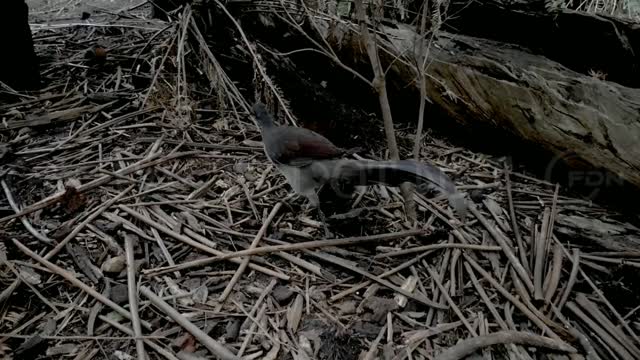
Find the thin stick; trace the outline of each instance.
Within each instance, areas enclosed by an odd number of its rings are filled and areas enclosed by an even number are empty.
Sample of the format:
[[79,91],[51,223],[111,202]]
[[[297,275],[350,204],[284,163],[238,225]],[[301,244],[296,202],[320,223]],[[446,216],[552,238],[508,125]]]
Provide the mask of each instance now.
[[[174,354],[153,342],[151,337],[143,337],[143,340],[146,344],[168,360],[179,360]],[[124,333],[133,338],[133,331],[124,325],[119,323],[109,317],[102,315],[97,316],[107,324]]]
[[[389,101],[385,78],[385,72],[382,66],[378,51],[378,45],[375,34],[371,34],[368,28],[364,6],[362,0],[355,0],[354,3],[357,17],[359,21],[360,29],[360,34],[366,47],[374,76],[372,83],[374,89],[377,93],[383,120],[383,125],[385,133],[387,146],[391,160],[400,160],[400,154],[395,133],[392,113]],[[406,214],[411,221],[415,223],[416,219],[416,207],[413,195],[413,191],[408,183],[401,183],[400,188],[405,204],[405,208]]]
[[535,300],[544,300],[544,295],[542,287],[543,285],[543,274],[547,241],[547,236],[550,217],[550,210],[547,206],[544,211],[541,229],[537,240],[535,244],[535,252],[534,275],[534,296]]
[[[640,340],[628,323],[613,306],[602,292],[593,282],[590,277],[586,274],[584,270],[578,269],[579,272],[592,289],[598,296],[620,323],[620,325],[625,328],[629,334],[633,337],[636,343],[640,343]],[[556,243],[562,245],[555,236],[553,238]],[[563,246],[563,250],[568,257],[567,251]]]
[[582,307],[596,322],[612,335],[629,351],[637,358],[640,358],[640,349],[634,345],[632,340],[618,327],[616,327],[602,311],[598,307],[598,306],[588,299],[583,293],[579,293],[576,297],[576,303]]
[[[33,235],[37,239],[46,244],[50,244],[54,242],[45,235],[36,230],[31,224],[27,218],[21,216],[20,220],[27,231]],[[14,199],[10,189],[4,179],[0,181],[0,182],[5,194],[6,198],[15,214],[20,213],[20,208]]]
[[144,343],[142,339],[142,332],[139,315],[138,302],[138,294],[136,284],[136,274],[132,236],[129,234],[124,234],[124,241],[127,265],[127,279],[129,303],[130,306],[132,319],[131,319],[133,331],[136,338],[136,347],[138,359],[144,360],[148,358],[144,348]]
[[254,318],[252,313],[247,316],[246,322],[250,322],[251,324],[242,343],[238,352],[238,356],[242,356],[253,338],[253,334],[255,334],[258,327],[259,321],[261,321],[265,314],[267,308],[267,304],[263,304],[259,311]]
[[163,267],[147,270],[146,274],[152,273],[156,275],[177,270],[182,270],[194,267],[202,266],[225,260],[232,260],[238,257],[269,254],[275,252],[301,250],[334,246],[362,244],[361,243],[381,241],[387,241],[407,236],[414,236],[424,234],[424,230],[407,230],[407,231],[367,236],[338,239],[319,240],[292,244],[259,247],[252,249],[248,249],[236,252],[208,258],[191,261],[174,266]]
[[576,304],[570,301],[571,302],[567,302],[566,307],[578,318],[588,326],[589,330],[593,331],[597,336],[611,348],[619,356],[625,360],[631,360],[636,358],[630,353],[614,338],[595,322],[588,317]]
[[186,330],[211,351],[212,354],[224,360],[240,360],[240,358],[235,355],[220,343],[213,339],[198,327],[191,322],[185,317],[145,286],[140,286],[140,293],[149,299],[153,304]]
[[[224,302],[233,289],[233,288],[242,275],[246,269],[252,256],[248,256],[243,258],[241,263],[239,267],[227,286],[218,299],[219,302]],[[273,208],[265,221],[253,240],[248,249],[255,249],[266,232],[269,226],[275,217],[282,205],[282,202],[278,202]]]
[[419,296],[401,288],[393,284],[389,281],[381,278],[350,264],[345,260],[326,254],[319,252],[312,252],[310,255],[333,264],[347,269],[370,279],[398,293],[430,307],[438,309],[447,310],[446,306],[433,302],[425,297],[424,295]]
[[499,326],[504,330],[509,330],[509,329],[506,323],[502,318],[484,290],[477,278],[473,270],[469,264],[465,261],[464,266],[472,281],[472,283],[478,293],[491,313],[494,317]]
[[439,279],[439,275],[435,273],[431,267],[429,266],[426,268],[434,282],[436,283],[446,301],[460,319],[465,326],[473,337],[477,337],[478,335],[471,325],[469,323],[466,318],[462,313],[459,308],[451,298]]
[[512,189],[510,178],[510,171],[505,168],[505,177],[507,194],[509,206],[509,210],[512,227],[515,236],[518,249],[518,254],[522,264],[526,271],[530,273],[530,268],[527,260],[526,253],[526,248],[524,242],[520,233],[519,227],[517,221],[515,210],[513,202]]
[[365,355],[363,359],[364,360],[374,360],[376,355],[378,354],[377,348],[383,337],[385,333],[386,329],[386,327],[382,326],[377,336],[374,341],[373,341],[369,347],[369,349]]
[[557,306],[558,312],[562,312],[561,311],[568,299],[576,282],[580,263],[580,253],[579,249],[573,249],[572,268],[568,282],[563,294],[559,301],[557,302]]
[[[424,252],[410,260],[407,261],[398,266],[387,271],[379,275],[380,278],[384,278],[396,273],[406,268],[410,267],[425,257],[431,254],[434,251],[427,251],[429,252]],[[338,300],[356,292],[370,285],[372,281],[366,280],[368,281],[363,282],[337,294],[332,296],[329,300],[330,302],[334,302]]]
[[[92,288],[85,284],[74,276],[69,272],[43,258],[15,239],[12,239],[13,243],[22,251],[29,256],[46,267],[53,272],[61,276],[74,285],[84,291],[88,294],[112,309],[127,319],[132,320],[130,312],[126,310]],[[151,324],[145,321],[141,321],[141,323],[146,329],[151,330]]]
[[[121,205],[118,207],[139,220],[176,239],[212,255],[216,255],[216,259],[220,256],[226,255],[225,253],[207,246],[195,241],[188,237],[178,233],[143,216],[126,206]],[[264,273],[271,276],[277,277],[284,280],[289,280],[289,276],[280,273],[252,263],[248,265],[253,269]],[[159,273],[170,272],[183,269],[179,264],[174,267],[171,266],[159,269],[169,269],[166,271],[162,271]],[[151,269],[143,272],[145,274],[153,273],[156,274],[156,269]],[[232,258],[228,260],[235,263],[241,263],[241,260]]]
[[473,250],[482,251],[500,251],[503,249],[498,246],[492,246],[471,244],[449,243],[443,243],[441,244],[437,244],[427,245],[386,253],[379,254],[374,256],[374,258],[385,258],[392,257],[414,253],[427,251],[439,249],[452,248]]
[[585,351],[585,355],[587,360],[601,360],[588,338],[582,333],[575,328],[566,318],[555,306],[551,305],[551,309],[554,314],[562,323],[570,334],[576,338]]
[[159,76],[164,68],[164,64],[169,55],[173,49],[175,41],[178,37],[176,29],[175,29],[171,36],[171,42],[167,48],[165,52],[155,73],[147,92],[144,97],[142,103],[141,101],[140,109],[143,109],[145,106],[151,93],[156,87],[155,85]]
[[512,265],[530,292],[533,292],[534,287],[532,282],[527,272],[516,256],[514,254],[511,248],[507,243],[503,237],[490,225],[485,217],[478,211],[474,205],[469,204],[469,208],[471,211],[493,237],[496,241],[502,248],[505,254]]
[[529,333],[518,331],[500,331],[488,335],[480,336],[466,339],[451,347],[439,354],[436,358],[439,360],[457,360],[462,359],[471,354],[485,347],[500,344],[517,344],[547,348],[556,351],[571,353],[577,353],[576,349],[565,343],[560,341]]
[[108,201],[91,214],[83,221],[79,224],[57,245],[43,257],[48,260],[57,254],[64,248],[66,244],[77,236],[88,224],[92,222],[111,206],[122,198],[126,194],[136,186],[131,184],[130,186]]
[[546,287],[545,294],[544,298],[547,303],[550,303],[558,287],[558,286],[562,272],[563,253],[561,247],[557,244],[555,244],[554,249],[552,265],[551,270],[550,279]]
[[[424,73],[426,69],[426,61],[428,57],[430,46],[425,53],[426,24],[428,11],[426,5],[422,10],[420,26],[419,27],[419,35],[416,39],[417,47],[413,60],[415,61],[416,79],[419,85],[420,91],[419,96],[420,94],[418,121],[415,138],[414,139],[413,155],[415,160],[419,160],[420,154],[420,146],[422,141],[422,137],[424,122],[424,114],[426,105],[427,93],[427,81]],[[432,35],[435,36],[435,30]]]
[[250,321],[250,317],[254,316],[258,310],[258,309],[267,296],[270,294],[277,283],[277,279],[272,279],[262,292],[254,304],[248,315],[247,319],[243,322],[240,328],[241,330],[246,329],[249,325]]
[[[151,231],[165,259],[170,266],[176,265],[173,257],[167,248],[165,243],[159,233],[157,229],[152,227]],[[148,211],[144,208],[140,208],[146,217],[149,217]],[[173,275],[177,278],[180,278],[181,276],[180,272],[176,271]]]
[[466,254],[463,254],[468,263],[488,281],[506,298],[519,309],[535,324],[542,330],[544,331],[552,338],[560,341],[562,339],[556,334],[535,314],[524,304],[520,301],[502,286],[486,271],[474,260]]
[[[150,158],[146,158],[125,168],[121,169],[114,173],[106,175],[90,182],[82,185],[77,190],[78,192],[83,193],[98,187],[107,183],[117,176],[122,176],[130,174],[146,168],[152,166],[177,158],[201,153],[201,151],[190,151],[186,152],[173,154],[160,159],[154,160]],[[0,224],[29,214],[57,203],[62,199],[65,194],[65,191],[56,193],[25,208],[18,213],[1,218],[0,219]],[[160,154],[155,154],[155,157]]]

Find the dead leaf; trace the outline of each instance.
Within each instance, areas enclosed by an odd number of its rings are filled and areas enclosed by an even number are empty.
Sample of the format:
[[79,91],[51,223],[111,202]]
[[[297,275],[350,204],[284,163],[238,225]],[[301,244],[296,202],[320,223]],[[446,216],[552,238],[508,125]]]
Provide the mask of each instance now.
[[277,302],[282,305],[283,304],[292,298],[292,297],[295,293],[288,287],[284,285],[278,285],[272,290],[272,295]]
[[195,352],[196,348],[196,342],[193,336],[189,333],[185,333],[174,340],[174,344],[183,351],[186,352],[191,353]]
[[189,226],[190,227],[195,231],[199,233],[204,233],[205,231],[203,227],[200,224],[196,217],[190,213],[185,211],[184,211],[179,214],[186,220],[186,221]]
[[23,266],[19,266],[19,273],[23,280],[32,285],[37,285],[41,283],[41,276],[34,271],[29,267]]
[[194,302],[189,295],[189,293],[181,289],[179,285],[172,279],[166,276],[162,278],[168,286],[169,292],[173,295],[177,297],[178,302],[182,305],[186,306],[190,306],[194,304]]
[[52,357],[64,357],[64,355],[70,356],[78,352],[78,346],[74,344],[66,343],[68,344],[63,344],[57,345],[54,347],[47,348],[46,352],[47,356]]
[[206,303],[206,301],[208,297],[208,290],[207,286],[203,285],[200,285],[194,292],[192,298],[196,303],[200,303],[202,304]]
[[115,350],[113,354],[116,359],[121,360],[134,360],[134,357],[130,355],[119,350]]
[[78,191],[79,183],[76,179],[70,179],[65,186],[65,192],[62,197],[61,202],[63,204],[65,211],[69,214],[76,212],[86,204],[86,199],[85,195]]
[[314,352],[312,347],[311,342],[305,335],[301,334],[299,337],[299,348],[303,350],[303,351],[307,353],[307,355],[313,356]]
[[124,255],[121,255],[109,258],[102,264],[101,269],[103,272],[110,273],[119,273],[126,268],[126,259]]
[[287,313],[287,325],[289,329],[292,333],[296,332],[301,319],[304,303],[304,299],[302,295],[298,294],[292,305],[288,308]]
[[273,345],[267,354],[261,359],[264,360],[274,360],[278,359],[278,355],[280,350],[280,343],[275,341]]
[[[415,289],[417,284],[417,277],[413,276],[408,276],[410,277],[406,278],[402,285],[402,289],[412,293]],[[403,307],[406,305],[408,300],[406,296],[398,294],[394,296],[394,298],[399,307]]]
[[345,301],[338,304],[336,306],[338,310],[339,314],[344,315],[355,314],[356,312],[356,303],[353,299],[349,301]]
[[218,179],[215,183],[216,186],[222,189],[227,189],[231,186],[225,182],[221,179]]
[[214,129],[219,130],[227,130],[229,129],[229,125],[225,118],[221,118],[221,119],[216,120],[213,125],[212,125]]

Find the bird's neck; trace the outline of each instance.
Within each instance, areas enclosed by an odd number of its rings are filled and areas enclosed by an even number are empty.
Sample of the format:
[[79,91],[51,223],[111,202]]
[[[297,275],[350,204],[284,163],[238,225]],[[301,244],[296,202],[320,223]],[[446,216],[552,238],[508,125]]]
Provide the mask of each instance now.
[[272,122],[267,121],[259,123],[259,126],[262,131],[269,130],[270,130],[276,127],[274,123]]
[[256,121],[261,130],[263,129],[272,128],[275,126],[273,119],[270,114],[263,110],[259,110],[256,114]]

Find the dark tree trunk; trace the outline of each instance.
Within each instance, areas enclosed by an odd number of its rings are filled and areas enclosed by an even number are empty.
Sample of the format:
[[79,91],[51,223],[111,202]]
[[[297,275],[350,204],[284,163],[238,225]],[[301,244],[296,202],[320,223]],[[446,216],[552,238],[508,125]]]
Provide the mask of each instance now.
[[34,50],[32,35],[28,22],[28,8],[24,0],[3,0],[0,4],[0,48],[3,52],[0,58],[0,81],[1,81],[15,90],[34,90],[38,88],[40,84],[40,78],[38,66],[38,59]]

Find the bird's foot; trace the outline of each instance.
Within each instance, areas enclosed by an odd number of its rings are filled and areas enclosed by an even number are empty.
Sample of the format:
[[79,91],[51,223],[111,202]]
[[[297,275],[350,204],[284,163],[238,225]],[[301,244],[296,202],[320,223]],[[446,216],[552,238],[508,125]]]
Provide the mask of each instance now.
[[324,232],[324,235],[325,239],[329,239],[334,237],[334,234],[330,232],[330,231],[327,224],[326,218],[323,211],[318,208],[318,213],[321,220]]
[[329,230],[327,225],[323,221],[324,237],[326,239],[330,239],[335,238],[335,234],[334,234]]
[[307,197],[308,201],[305,207],[305,212],[312,209],[316,209],[319,219],[320,218],[324,232],[325,238],[330,238],[334,236],[329,230],[327,224],[326,217],[320,206],[320,201],[317,192],[312,192],[304,195]]
[[291,212],[295,214],[301,211],[306,212],[308,205],[304,204],[304,199],[298,194],[292,192],[285,197],[282,202]]
[[343,149],[343,155],[348,156],[356,153],[360,153],[365,151],[366,150],[362,147],[353,147],[351,148]]
[[302,197],[298,194],[294,192],[290,193],[283,199],[283,202],[288,203],[294,203],[300,200],[301,198]]

